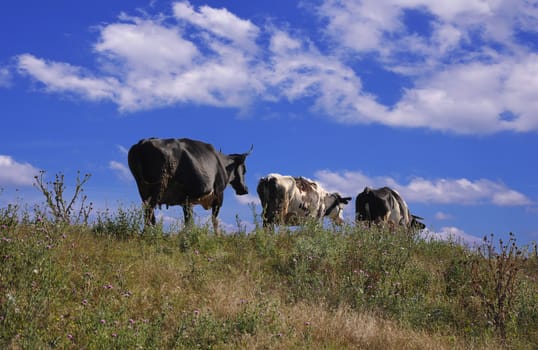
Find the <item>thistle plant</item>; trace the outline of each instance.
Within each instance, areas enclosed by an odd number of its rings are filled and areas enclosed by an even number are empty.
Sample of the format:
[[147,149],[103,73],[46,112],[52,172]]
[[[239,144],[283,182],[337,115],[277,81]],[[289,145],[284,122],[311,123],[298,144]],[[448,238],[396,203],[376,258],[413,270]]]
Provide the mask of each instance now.
[[517,261],[521,258],[522,252],[516,245],[514,236],[511,232],[508,242],[504,243],[502,239],[499,240],[499,252],[495,252],[495,247],[492,234],[489,239],[485,235],[483,245],[478,248],[478,259],[471,261],[471,286],[476,296],[478,296],[484,309],[488,322],[493,325],[502,342],[505,343],[507,338],[507,324],[511,315],[513,303],[517,294],[516,282],[520,265]]
[[[66,187],[65,185],[64,174],[58,172],[55,176],[55,181],[51,182],[45,182],[44,177],[46,171],[40,171],[40,175],[34,177],[35,181],[34,185],[45,197],[47,207],[50,211],[55,222],[65,224],[82,224],[86,225],[92,208],[92,203],[86,204],[87,196],[83,194],[84,191],[83,186],[90,178],[91,174],[85,174],[81,180],[80,175],[80,171],[77,172],[76,183],[72,197],[69,199],[64,197]],[[78,205],[78,210],[75,206]]]

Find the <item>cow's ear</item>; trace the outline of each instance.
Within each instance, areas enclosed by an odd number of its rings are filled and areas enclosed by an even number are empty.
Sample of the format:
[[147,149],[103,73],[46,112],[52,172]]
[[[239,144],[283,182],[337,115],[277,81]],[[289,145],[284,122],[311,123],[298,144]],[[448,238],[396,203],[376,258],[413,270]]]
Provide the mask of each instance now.
[[344,197],[343,196],[342,201],[344,204],[348,204],[349,202],[350,200],[351,202],[352,197]]

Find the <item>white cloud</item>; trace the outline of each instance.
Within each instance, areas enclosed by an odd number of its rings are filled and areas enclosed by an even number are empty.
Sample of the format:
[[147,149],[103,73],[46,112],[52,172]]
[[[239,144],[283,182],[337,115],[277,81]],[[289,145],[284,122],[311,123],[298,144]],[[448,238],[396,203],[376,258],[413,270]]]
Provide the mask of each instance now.
[[444,212],[438,211],[440,212],[436,212],[434,217],[438,220],[451,220],[453,218],[452,215]]
[[[538,73],[538,55],[529,55],[522,60],[506,59],[495,64],[477,62],[450,66],[430,76],[411,89],[406,90],[401,99],[387,115],[387,123],[397,125],[420,126],[428,126],[435,129],[448,130],[463,133],[473,133],[479,131],[489,133],[504,130],[524,131],[538,129],[538,120],[535,111],[538,107],[538,82],[531,78],[534,73]],[[515,118],[507,120],[501,117],[507,111],[513,114]]]
[[[473,43],[478,51],[493,45],[513,47],[515,33],[522,28],[522,22],[524,30],[535,31],[538,17],[538,11],[532,3],[522,1],[515,3],[509,0],[492,1],[474,0],[460,0],[442,1],[418,0],[324,0],[318,8],[318,16],[327,21],[326,33],[341,45],[359,53],[374,52],[390,61],[403,51],[413,54],[423,55],[429,58],[439,58],[448,53],[448,48],[460,58],[461,52],[454,52],[463,43]],[[416,33],[406,22],[406,15],[410,10],[424,15],[424,20],[430,27],[430,32]],[[415,41],[415,46],[408,45]]]
[[34,182],[34,177],[38,175],[40,170],[28,163],[20,163],[14,160],[11,156],[5,155],[0,155],[0,186],[12,185],[21,186],[31,186]]
[[258,205],[260,204],[260,200],[257,195],[251,194],[249,192],[249,194],[238,196],[237,194],[235,197],[237,201],[238,202],[243,205],[249,205],[251,204]]
[[[228,25],[233,30],[219,36],[204,35],[196,36],[196,42],[189,39],[183,32],[182,23],[175,25],[164,25],[159,18],[153,19],[144,19],[122,15],[119,22],[101,27],[99,40],[94,46],[98,61],[101,65],[101,72],[93,75],[81,68],[60,62],[50,62],[27,53],[17,57],[18,71],[40,81],[48,92],[74,93],[91,100],[107,100],[116,103],[122,111],[132,111],[182,103],[194,103],[225,107],[243,108],[249,104],[252,97],[264,89],[263,84],[259,83],[250,63],[252,59],[251,47],[257,34],[257,28],[248,22],[240,19],[225,10],[213,11],[209,8],[203,7],[199,15],[198,24],[205,18],[209,21],[207,25],[216,31],[220,26],[211,27],[212,22],[224,18],[221,27]],[[231,46],[227,43],[234,34],[238,45]],[[183,17],[177,20],[184,21]]]
[[8,68],[4,68],[0,67],[0,87],[10,87],[11,85],[11,80],[12,78],[10,70]]
[[[504,130],[525,131],[538,130],[538,118],[534,112],[537,107],[538,95],[533,72],[537,71],[537,57],[524,46],[519,45],[515,35],[521,29],[537,33],[538,11],[531,3],[504,1],[481,1],[377,0],[325,0],[319,8],[318,15],[327,21],[326,32],[337,44],[360,54],[375,52],[387,69],[413,78],[413,87],[407,89],[398,103],[390,110],[381,110],[366,117],[360,114],[346,121],[354,123],[363,123],[369,120],[398,127],[421,127],[463,133],[491,133]],[[421,12],[431,31],[418,34],[409,27],[405,20],[405,13],[410,10]],[[502,118],[504,112],[510,112],[515,118],[508,120]],[[523,29],[521,23],[526,23]]]
[[125,147],[121,145],[117,145],[118,151],[123,155],[127,156],[128,154],[128,149]]
[[383,111],[383,107],[377,104],[373,97],[362,93],[362,84],[360,79],[353,70],[343,64],[336,57],[324,55],[312,44],[293,37],[288,33],[277,29],[273,29],[269,47],[270,51],[270,66],[260,68],[260,75],[268,88],[277,98],[283,97],[291,102],[302,98],[309,97],[315,99],[314,108],[339,120],[344,121],[357,114],[359,119],[367,119],[370,114]]
[[[203,6],[197,8],[185,1],[175,3],[172,8],[173,16],[137,17],[121,15],[117,22],[102,26],[93,50],[100,68],[95,73],[63,62],[52,62],[27,53],[17,56],[18,70],[43,84],[47,92],[72,93],[93,101],[112,101],[123,111],[133,111],[183,103],[191,103],[247,110],[254,101],[274,102],[313,99],[313,109],[338,122],[354,124],[376,123],[397,127],[417,127],[461,133],[492,133],[507,130],[520,132],[538,130],[538,83],[534,78],[538,73],[538,56],[516,40],[515,33],[524,30],[536,33],[538,26],[538,10],[526,2],[467,0],[442,1],[412,0],[325,0],[318,8],[317,15],[324,20],[326,37],[331,40],[326,51],[322,49],[327,43],[269,25],[259,26],[227,10]],[[384,68],[412,80],[397,102],[390,107],[379,103],[376,97],[364,90],[359,70],[346,62],[352,57],[359,62],[367,54]],[[421,32],[414,31],[405,20],[410,10],[421,14],[428,30]],[[339,56],[342,47],[353,54]]]
[[114,99],[115,95],[114,91],[119,88],[118,83],[114,78],[97,78],[85,75],[81,68],[75,67],[65,63],[48,62],[29,54],[24,54],[17,57],[19,71],[30,76],[44,84],[47,90],[53,92],[70,92],[79,94],[91,100]]
[[130,171],[128,167],[122,163],[115,161],[110,161],[109,163],[109,167],[117,176],[117,177],[123,181],[131,181],[134,179],[133,178]]
[[256,47],[255,41],[259,33],[259,28],[253,24],[248,20],[241,19],[225,9],[217,9],[206,6],[200,6],[198,13],[189,2],[185,1],[174,4],[173,9],[176,18],[189,22],[200,27],[206,31],[210,32],[220,37],[228,39],[237,45],[247,50],[251,50],[255,51]]
[[120,60],[125,63],[129,69],[128,74],[141,73],[152,74],[175,72],[190,66],[192,62],[199,54],[197,47],[189,41],[182,38],[179,28],[168,28],[157,22],[127,17],[121,17],[130,22],[110,24],[102,28],[99,41],[95,46],[95,51],[113,60]]
[[440,179],[430,180],[422,178],[415,178],[406,184],[401,184],[391,177],[369,177],[360,172],[345,171],[341,173],[324,170],[315,172],[316,179],[322,183],[324,187],[333,190],[337,190],[345,194],[357,195],[366,187],[377,187],[388,186],[398,190],[407,201],[412,202],[468,205],[481,204],[485,203],[500,206],[520,206],[531,205],[533,202],[523,194],[507,187],[502,183],[485,179],[471,180],[463,178],[459,179]]
[[446,241],[451,241],[462,244],[467,245],[471,247],[476,247],[481,245],[484,239],[467,233],[463,230],[456,227],[442,227],[439,232],[430,231],[427,229],[422,232],[422,236],[426,238],[430,238],[435,239]]

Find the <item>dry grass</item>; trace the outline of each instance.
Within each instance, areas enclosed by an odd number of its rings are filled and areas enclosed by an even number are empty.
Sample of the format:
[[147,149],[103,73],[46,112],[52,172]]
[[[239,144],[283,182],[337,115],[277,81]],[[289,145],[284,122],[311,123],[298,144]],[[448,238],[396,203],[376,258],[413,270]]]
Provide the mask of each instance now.
[[[342,277],[356,278],[355,267],[375,269],[381,262],[364,260],[374,253],[370,247],[365,248],[369,256],[353,256],[364,253],[356,245],[340,254],[340,250],[354,237],[322,232],[275,235],[214,237],[203,231],[169,237],[117,239],[113,236],[96,235],[87,227],[62,227],[28,225],[2,232],[2,255],[10,257],[0,269],[0,314],[4,328],[0,333],[0,345],[9,348],[130,348],[297,349],[497,349],[500,343],[483,331],[476,336],[469,336],[447,323],[438,328],[421,328],[401,315],[385,311],[382,301],[365,301],[352,305],[344,292],[335,289],[346,287]],[[417,282],[400,281],[410,289],[418,283],[416,294],[434,288],[434,295],[425,295],[424,302],[430,302],[443,292],[442,265],[435,265],[427,256],[449,256],[452,248],[443,247],[447,251],[415,253],[401,271],[403,279],[416,271],[427,271],[433,280],[427,288]],[[532,349],[532,340],[521,339],[513,343],[513,348]],[[405,311],[419,319],[426,316],[411,303]],[[403,260],[379,254],[387,268]],[[394,284],[378,282],[379,293],[391,292]],[[396,300],[405,305],[409,297],[388,295]],[[449,302],[448,310],[459,306],[445,297],[438,300]],[[395,242],[394,252],[401,252],[400,242]],[[368,237],[361,235],[361,244],[366,246]],[[328,288],[312,291],[320,283]],[[530,316],[534,311],[535,304],[529,304]],[[392,245],[386,245],[388,255]]]

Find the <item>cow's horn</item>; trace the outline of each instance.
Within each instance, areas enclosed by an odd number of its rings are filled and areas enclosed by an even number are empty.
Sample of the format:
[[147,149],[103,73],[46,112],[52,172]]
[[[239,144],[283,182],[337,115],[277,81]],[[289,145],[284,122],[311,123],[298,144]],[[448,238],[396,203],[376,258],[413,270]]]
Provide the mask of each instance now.
[[249,150],[249,151],[246,152],[245,155],[246,156],[250,155],[253,149],[253,144],[251,144],[251,146]]

